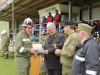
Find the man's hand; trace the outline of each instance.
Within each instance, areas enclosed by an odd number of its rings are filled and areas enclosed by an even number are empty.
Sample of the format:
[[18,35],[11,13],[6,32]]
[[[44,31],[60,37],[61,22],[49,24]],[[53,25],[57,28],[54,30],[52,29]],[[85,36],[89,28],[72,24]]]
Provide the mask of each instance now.
[[35,52],[34,56],[34,60],[37,56],[37,55]]
[[42,53],[47,54],[49,53],[48,50],[43,50],[45,51]]
[[31,48],[31,53],[35,54],[34,55],[34,60],[37,56],[38,50],[36,50],[33,48]]
[[31,48],[31,53],[36,54],[34,53],[38,53],[38,50],[36,50],[33,48]]
[[44,59],[45,61],[44,56],[41,60],[41,63],[44,64]]
[[60,51],[61,50],[57,49],[56,48],[55,53],[57,56],[60,56]]

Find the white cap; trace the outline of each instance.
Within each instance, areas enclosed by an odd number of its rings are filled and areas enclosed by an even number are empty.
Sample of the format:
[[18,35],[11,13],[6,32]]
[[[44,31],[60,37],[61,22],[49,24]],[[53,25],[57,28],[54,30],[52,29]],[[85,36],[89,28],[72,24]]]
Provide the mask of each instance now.
[[1,32],[1,34],[2,36],[3,32]]
[[7,31],[5,30],[1,31],[4,33],[7,33]]

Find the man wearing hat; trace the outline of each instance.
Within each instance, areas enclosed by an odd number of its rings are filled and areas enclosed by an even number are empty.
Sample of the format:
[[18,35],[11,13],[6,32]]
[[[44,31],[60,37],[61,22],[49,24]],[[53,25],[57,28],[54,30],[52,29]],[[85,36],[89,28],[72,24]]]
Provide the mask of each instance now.
[[64,25],[64,30],[68,36],[64,43],[62,50],[58,49],[56,49],[55,54],[59,56],[60,56],[60,61],[62,65],[62,74],[65,75],[71,75],[71,71],[72,65],[73,56],[76,45],[76,44],[78,41],[77,33],[74,31],[74,25],[73,21],[66,21]]
[[99,64],[100,66],[100,48],[98,42],[97,44],[97,40],[96,42],[91,35],[92,28],[87,24],[81,23],[79,24],[78,25],[78,29],[76,30],[78,33],[78,37],[80,41],[81,42],[77,43],[75,50],[73,61],[72,66],[72,71],[71,75],[100,75],[99,72],[100,68]]
[[40,42],[41,43],[43,48],[44,48],[44,47],[46,36],[47,33],[43,30],[41,33],[42,39]]
[[[3,40],[3,31],[1,32],[1,38]],[[2,48],[2,54],[1,57],[3,57],[3,55],[4,53],[3,53],[4,51],[3,51],[3,48]],[[1,41],[1,45],[2,45],[3,42]],[[1,46],[2,47],[2,46]]]
[[17,34],[15,41],[15,60],[14,61],[17,73],[17,75],[29,75],[30,64],[30,60],[31,52],[33,51],[32,44],[31,40],[29,36],[31,34],[32,30],[32,20],[30,18],[26,18],[23,23],[22,28],[23,26],[23,30]]
[[8,52],[9,40],[10,42],[8,35],[7,36],[7,31],[5,30],[2,31],[3,35],[2,44],[3,56],[1,56],[5,59],[9,58],[8,57]]
[[[44,63],[41,62],[40,68],[42,72],[42,75],[47,75],[47,71],[46,62],[45,60]],[[45,32],[44,29],[41,33],[42,39],[40,42],[41,45],[42,43],[42,48],[44,48],[45,42],[45,40],[47,36],[46,30]],[[43,56],[43,55],[42,53],[41,56],[41,60]]]

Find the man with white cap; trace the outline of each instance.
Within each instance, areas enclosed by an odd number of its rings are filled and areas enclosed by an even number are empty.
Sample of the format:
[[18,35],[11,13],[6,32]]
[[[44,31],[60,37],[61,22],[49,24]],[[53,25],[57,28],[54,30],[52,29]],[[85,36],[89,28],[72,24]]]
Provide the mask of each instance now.
[[9,38],[7,34],[7,31],[5,30],[2,31],[3,35],[2,44],[3,56],[1,56],[5,59],[9,58],[8,57],[8,50],[9,42]]
[[23,26],[23,30],[17,34],[15,41],[15,61],[14,61],[17,73],[17,75],[29,75],[30,63],[30,58],[32,50],[32,43],[29,35],[31,34],[32,30],[32,20],[30,18],[26,18],[23,23],[22,28]]
[[[3,39],[3,32],[1,32],[1,39]],[[3,49],[2,46],[2,40],[1,43],[1,48]],[[2,54],[1,57],[3,57],[3,53]],[[3,50],[2,50],[2,52],[5,52]]]

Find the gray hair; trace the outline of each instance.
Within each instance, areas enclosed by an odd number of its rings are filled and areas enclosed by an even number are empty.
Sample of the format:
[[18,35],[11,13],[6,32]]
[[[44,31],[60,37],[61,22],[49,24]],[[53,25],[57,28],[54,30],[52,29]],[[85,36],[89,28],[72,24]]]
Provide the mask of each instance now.
[[91,35],[92,34],[85,31],[81,30],[88,36],[89,36]]
[[49,27],[56,28],[55,24],[53,22],[49,22],[48,24],[47,22],[47,29]]

